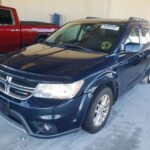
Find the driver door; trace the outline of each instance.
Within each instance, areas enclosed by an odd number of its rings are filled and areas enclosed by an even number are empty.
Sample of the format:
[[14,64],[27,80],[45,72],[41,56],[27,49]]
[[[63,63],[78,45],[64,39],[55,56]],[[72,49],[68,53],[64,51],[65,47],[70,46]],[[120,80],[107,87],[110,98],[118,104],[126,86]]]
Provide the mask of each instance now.
[[[118,68],[117,68],[120,79],[121,85],[121,91],[123,91],[132,86],[137,80],[143,72],[143,68],[142,70],[141,65],[143,65],[144,61],[143,57],[144,57],[140,40],[140,31],[138,27],[133,27],[129,32],[128,36],[127,37],[123,43],[118,57],[119,57],[119,63]],[[134,47],[135,48],[130,48],[130,51],[126,49],[126,46],[131,46],[133,43]],[[136,46],[137,44],[137,48],[136,50]]]

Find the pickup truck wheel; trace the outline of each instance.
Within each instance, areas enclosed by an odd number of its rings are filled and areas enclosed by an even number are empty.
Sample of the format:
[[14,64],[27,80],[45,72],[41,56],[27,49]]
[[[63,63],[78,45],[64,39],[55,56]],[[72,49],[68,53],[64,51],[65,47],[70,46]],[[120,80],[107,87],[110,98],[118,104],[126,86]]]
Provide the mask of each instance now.
[[42,37],[38,37],[35,42],[37,44],[38,43],[42,43],[46,40],[47,36],[40,36]]
[[95,133],[102,129],[104,126],[107,120],[111,110],[111,108],[113,101],[113,95],[112,90],[108,87],[104,87],[106,88],[102,88],[99,92],[97,91],[94,96],[90,107],[87,114],[86,118],[83,125],[83,129],[84,129],[90,133]]

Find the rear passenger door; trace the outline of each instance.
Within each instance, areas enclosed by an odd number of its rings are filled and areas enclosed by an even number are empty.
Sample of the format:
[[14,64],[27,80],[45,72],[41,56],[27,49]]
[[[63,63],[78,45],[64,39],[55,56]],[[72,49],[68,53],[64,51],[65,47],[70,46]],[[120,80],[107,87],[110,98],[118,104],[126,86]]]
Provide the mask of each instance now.
[[143,28],[139,29],[141,30],[141,37],[142,51],[141,53],[143,54],[143,62],[140,67],[141,71],[143,72],[147,71],[145,70],[148,69],[148,67],[150,64],[149,65],[150,61],[150,55],[149,57],[150,51],[150,30],[147,28]]

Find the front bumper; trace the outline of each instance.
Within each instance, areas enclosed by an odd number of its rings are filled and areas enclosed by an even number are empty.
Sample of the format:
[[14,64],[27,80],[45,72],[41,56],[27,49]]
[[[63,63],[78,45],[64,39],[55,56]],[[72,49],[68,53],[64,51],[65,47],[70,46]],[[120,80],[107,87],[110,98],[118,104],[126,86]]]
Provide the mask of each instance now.
[[82,124],[82,122],[87,111],[90,99],[91,99],[89,94],[84,94],[78,98],[65,101],[49,100],[43,100],[39,99],[31,98],[26,101],[19,101],[8,96],[2,93],[0,93],[0,109],[3,113],[17,121],[22,124],[28,133],[28,134],[36,137],[47,138],[53,137],[68,133],[68,132],[73,131],[74,131],[80,128]]

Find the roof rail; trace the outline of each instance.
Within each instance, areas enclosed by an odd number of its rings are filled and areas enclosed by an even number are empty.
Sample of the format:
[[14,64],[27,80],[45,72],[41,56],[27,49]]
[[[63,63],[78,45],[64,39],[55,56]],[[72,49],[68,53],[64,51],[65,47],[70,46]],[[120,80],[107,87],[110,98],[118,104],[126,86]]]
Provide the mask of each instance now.
[[85,18],[88,19],[101,19],[97,17],[92,17],[88,16],[88,17]]
[[149,24],[149,21],[148,20],[136,17],[130,17],[129,20],[131,22],[136,22]]

